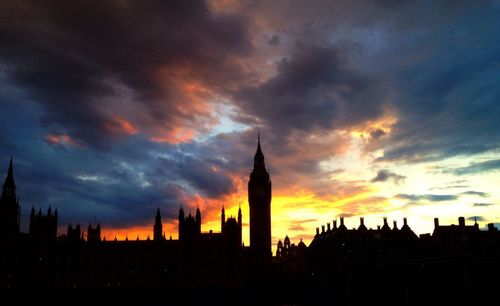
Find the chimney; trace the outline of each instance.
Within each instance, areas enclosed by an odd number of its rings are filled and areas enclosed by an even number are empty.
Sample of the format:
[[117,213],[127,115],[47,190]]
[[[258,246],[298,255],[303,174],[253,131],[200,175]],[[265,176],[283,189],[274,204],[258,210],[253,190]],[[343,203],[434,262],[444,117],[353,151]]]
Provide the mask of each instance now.
[[398,229],[397,226],[397,221],[395,220],[393,220],[393,229]]
[[434,218],[434,227],[437,228],[439,227],[439,218]]
[[327,230],[330,231],[331,229],[330,223],[327,223]]
[[340,217],[340,225],[343,226],[344,224],[344,217]]
[[337,229],[337,221],[335,220],[333,220],[333,229]]
[[460,217],[458,218],[459,224],[460,227],[465,227],[465,219],[464,217]]
[[319,228],[317,226],[316,231],[316,235],[319,235]]
[[325,231],[325,226],[324,225],[320,226],[322,227],[322,233],[326,232]]
[[384,226],[388,225],[387,218],[388,217],[385,217],[383,218]]
[[492,232],[497,230],[494,225],[494,223],[489,223],[488,226],[488,231]]
[[360,225],[364,225],[364,217],[360,217]]
[[403,219],[404,226],[407,226],[407,219],[405,216]]

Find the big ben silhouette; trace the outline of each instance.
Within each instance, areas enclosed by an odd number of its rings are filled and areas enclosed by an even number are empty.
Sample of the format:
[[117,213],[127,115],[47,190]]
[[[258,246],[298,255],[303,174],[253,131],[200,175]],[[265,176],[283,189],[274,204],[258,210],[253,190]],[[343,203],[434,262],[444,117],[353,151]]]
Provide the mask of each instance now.
[[269,174],[266,169],[263,155],[260,143],[260,135],[259,133],[257,148],[254,158],[254,167],[250,175],[248,186],[248,198],[250,209],[250,249],[255,262],[262,264],[270,263],[272,258],[271,241],[271,209],[272,187]]

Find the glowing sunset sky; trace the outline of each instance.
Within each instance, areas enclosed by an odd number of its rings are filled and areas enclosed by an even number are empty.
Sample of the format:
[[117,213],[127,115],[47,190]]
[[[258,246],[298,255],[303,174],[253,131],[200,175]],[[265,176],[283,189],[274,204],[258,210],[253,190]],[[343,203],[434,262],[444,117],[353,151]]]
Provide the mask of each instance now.
[[433,231],[433,217],[440,217],[443,223],[456,223],[459,216],[477,220],[481,227],[500,220],[500,1],[356,1],[36,1],[0,0],[0,174],[6,174],[10,154],[14,154],[14,170],[22,211],[21,229],[27,231],[30,207],[58,207],[61,234],[68,223],[99,221],[108,239],[151,235],[157,206],[162,212],[165,234],[177,238],[177,214],[180,205],[193,214],[197,204],[202,212],[202,231],[219,230],[221,205],[227,207],[226,215],[235,215],[241,204],[244,223],[243,241],[248,244],[248,218],[247,185],[256,147],[257,130],[262,134],[262,146],[273,184],[272,217],[273,242],[288,234],[296,244],[300,237],[309,243],[317,227],[345,215],[347,228],[358,226],[358,217],[363,216],[368,227],[380,225],[384,216],[401,224],[404,216],[417,234]]

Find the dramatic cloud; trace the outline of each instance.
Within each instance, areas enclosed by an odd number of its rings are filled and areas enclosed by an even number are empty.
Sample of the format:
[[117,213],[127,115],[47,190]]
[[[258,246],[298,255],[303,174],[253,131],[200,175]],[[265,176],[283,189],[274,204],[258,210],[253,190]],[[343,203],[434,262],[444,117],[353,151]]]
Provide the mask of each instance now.
[[[454,200],[454,213],[473,215],[468,209],[481,209],[481,215],[497,215],[498,181],[494,172],[500,168],[500,105],[499,100],[500,8],[496,2],[434,2],[425,5],[412,1],[339,1],[308,3],[301,1],[178,1],[107,1],[102,3],[83,1],[3,1],[0,14],[0,151],[2,170],[13,153],[24,218],[31,205],[59,207],[61,224],[99,220],[110,229],[149,228],[157,206],[161,208],[165,226],[174,231],[179,204],[190,210],[200,206],[206,226],[214,229],[222,203],[230,210],[242,206],[247,216],[246,187],[259,130],[273,186],[273,232],[275,236],[312,237],[316,223],[299,220],[316,220],[320,224],[326,216],[369,216],[417,214],[417,224],[425,224],[429,216],[445,212],[433,208]],[[401,205],[401,200],[425,205]]]
[[300,130],[310,130],[315,128],[328,129],[348,127],[369,119],[377,118],[383,111],[383,104],[384,96],[380,96],[377,82],[348,69],[342,61],[340,51],[334,48],[304,45],[300,45],[291,53],[289,58],[284,58],[276,64],[277,75],[257,86],[243,89],[239,97],[242,103],[242,108],[252,113],[267,125],[278,130],[291,126]]
[[[40,3],[35,1],[7,1],[2,4],[4,13],[0,19],[0,65],[13,83],[31,96],[40,106],[43,112],[40,118],[43,126],[61,134],[98,147],[109,146],[113,138],[142,131],[156,139],[164,139],[168,142],[190,139],[195,133],[203,131],[217,120],[210,114],[215,108],[205,101],[218,94],[220,85],[228,87],[245,75],[237,63],[235,57],[244,57],[252,48],[246,29],[245,18],[235,15],[214,15],[202,1],[165,2],[147,1],[138,3],[126,1],[111,1],[89,5],[86,1]],[[185,138],[176,134],[182,129],[191,137]]]
[[386,169],[383,169],[378,171],[376,177],[371,180],[370,182],[374,183],[375,182],[385,182],[389,180],[393,180],[396,184],[398,184],[406,178],[405,176],[394,173]]

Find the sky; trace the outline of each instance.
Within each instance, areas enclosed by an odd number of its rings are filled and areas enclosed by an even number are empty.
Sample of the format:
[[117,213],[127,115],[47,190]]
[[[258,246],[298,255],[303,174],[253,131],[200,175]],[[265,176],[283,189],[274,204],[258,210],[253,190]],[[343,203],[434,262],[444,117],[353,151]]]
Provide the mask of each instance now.
[[14,155],[14,172],[22,210],[21,229],[27,232],[30,207],[59,209],[59,232],[63,234],[68,223],[99,222],[107,239],[151,236],[156,207],[162,212],[165,235],[177,238],[177,216],[180,205],[188,213],[199,207],[202,213],[202,231],[220,231],[220,207],[225,206],[227,215],[236,215],[240,205],[243,212],[243,242],[249,244],[247,185],[260,130],[262,147],[273,185],[272,214],[273,244],[288,235],[293,242],[310,242],[317,228],[343,215],[348,228],[357,227],[361,216],[368,227],[377,228],[385,217],[401,226],[405,216],[416,234],[432,232],[435,216],[444,224],[456,223],[460,215],[473,225],[474,217],[483,229],[487,223],[500,223],[500,1],[223,1],[44,1],[0,0],[0,173],[6,173],[10,156]]

